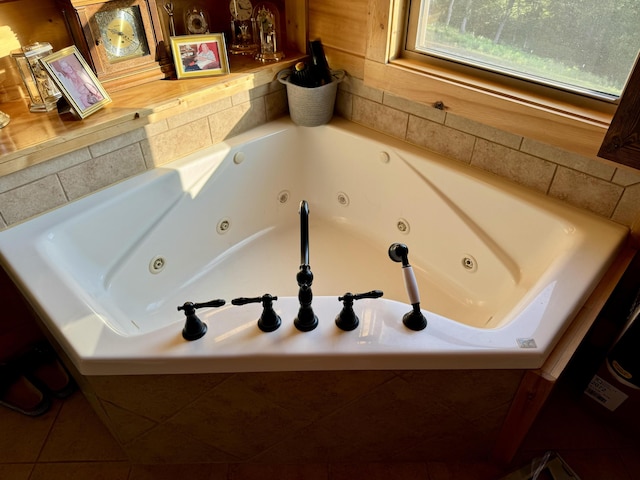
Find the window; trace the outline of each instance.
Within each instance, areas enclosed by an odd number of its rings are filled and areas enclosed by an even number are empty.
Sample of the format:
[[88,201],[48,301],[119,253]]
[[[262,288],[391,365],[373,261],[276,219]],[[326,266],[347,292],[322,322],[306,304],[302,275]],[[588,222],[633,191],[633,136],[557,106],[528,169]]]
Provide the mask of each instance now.
[[454,68],[478,68],[482,75],[497,76],[540,85],[546,88],[614,102],[620,96],[640,48],[640,0],[413,0],[410,7],[405,52],[408,56],[424,58],[428,62],[445,62]]

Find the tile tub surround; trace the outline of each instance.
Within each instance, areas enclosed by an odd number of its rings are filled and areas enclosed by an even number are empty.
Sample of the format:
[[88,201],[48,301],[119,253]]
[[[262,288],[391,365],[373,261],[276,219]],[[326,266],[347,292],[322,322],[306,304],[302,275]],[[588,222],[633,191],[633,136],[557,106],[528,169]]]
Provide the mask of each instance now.
[[81,379],[83,392],[132,462],[146,464],[171,463],[292,463],[392,461],[455,461],[464,450],[466,459],[487,460],[522,375],[520,370],[432,371],[360,371],[118,376],[88,376]]
[[[605,160],[585,157],[465,119],[449,112],[411,101],[365,85],[362,80],[350,76],[340,85],[336,106],[336,113],[352,121],[427,149],[432,150],[474,167],[483,169],[582,209],[588,210],[631,228],[636,241],[640,243],[640,172]],[[0,229],[33,217],[122,180],[218,142],[285,114],[287,109],[286,92],[278,81],[201,106],[190,111],[56,158],[16,173],[0,177]]]
[[0,229],[28,219],[133,176],[217,143],[283,115],[287,112],[286,93],[283,84],[274,82],[194,108],[185,112],[103,141],[8,175],[0,176]]
[[336,106],[337,113],[352,121],[427,149],[432,150],[476,168],[480,168],[577,207],[600,215],[631,228],[637,244],[640,239],[640,171],[602,159],[585,157],[533,140],[515,135],[483,124],[468,120],[449,112],[414,102],[368,86],[360,79],[349,77],[340,85]]

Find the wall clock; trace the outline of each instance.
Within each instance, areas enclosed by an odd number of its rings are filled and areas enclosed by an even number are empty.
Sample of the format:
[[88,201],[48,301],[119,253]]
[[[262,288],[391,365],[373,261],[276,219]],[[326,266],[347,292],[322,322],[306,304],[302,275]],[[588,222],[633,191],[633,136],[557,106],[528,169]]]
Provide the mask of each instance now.
[[198,5],[194,5],[184,11],[184,21],[187,34],[198,35],[209,33],[209,20],[207,11]]
[[230,0],[229,7],[231,14],[233,19],[237,21],[246,21],[250,19],[252,15],[253,6],[250,0]]
[[171,73],[171,64],[163,37],[157,8],[155,0],[113,0],[107,1],[85,0],[56,0],[62,10],[74,42],[94,71],[98,78],[108,91],[115,91],[156,79],[163,78]]
[[123,8],[96,12],[95,17],[101,37],[101,41],[104,47],[107,58],[112,63],[128,59],[134,57],[142,57],[149,54],[150,50],[144,32],[144,27],[142,22],[140,10],[135,7],[127,7]]

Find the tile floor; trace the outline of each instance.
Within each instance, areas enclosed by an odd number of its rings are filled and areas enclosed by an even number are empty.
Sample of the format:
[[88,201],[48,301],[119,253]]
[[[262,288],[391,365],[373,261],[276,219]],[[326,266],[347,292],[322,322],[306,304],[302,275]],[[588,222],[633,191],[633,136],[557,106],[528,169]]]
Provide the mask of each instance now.
[[238,479],[369,480],[496,480],[548,450],[557,451],[583,480],[640,480],[640,432],[626,432],[602,419],[588,399],[560,384],[526,439],[512,466],[502,470],[489,464],[465,463],[463,451],[459,464],[447,464],[434,462],[398,464],[388,463],[362,464],[244,465],[132,465],[95,414],[81,393],[77,392],[65,401],[57,401],[49,412],[42,417],[30,418],[0,407],[0,479],[5,480],[155,480],[174,479],[207,480]]

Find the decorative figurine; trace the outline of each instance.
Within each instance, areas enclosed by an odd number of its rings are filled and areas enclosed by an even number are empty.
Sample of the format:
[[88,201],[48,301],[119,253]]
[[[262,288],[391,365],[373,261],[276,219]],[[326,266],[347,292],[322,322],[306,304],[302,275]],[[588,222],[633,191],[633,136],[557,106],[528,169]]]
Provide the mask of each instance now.
[[167,13],[169,17],[169,32],[170,36],[176,36],[174,17],[174,6],[172,2],[168,2],[164,4],[164,8]]

